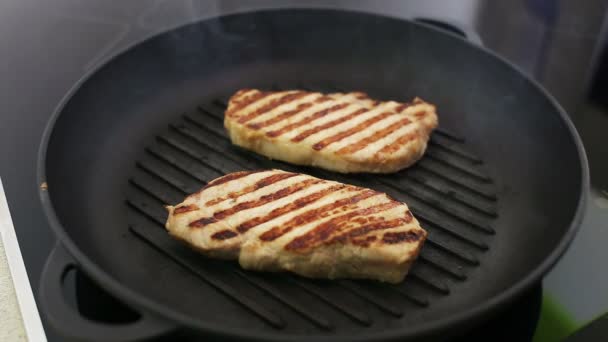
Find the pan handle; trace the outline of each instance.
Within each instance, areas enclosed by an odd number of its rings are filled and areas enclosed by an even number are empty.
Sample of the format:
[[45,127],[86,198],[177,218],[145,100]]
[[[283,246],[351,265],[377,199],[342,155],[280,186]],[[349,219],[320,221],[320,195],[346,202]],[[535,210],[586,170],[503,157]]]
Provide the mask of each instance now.
[[417,17],[413,19],[413,20],[419,23],[430,26],[459,35],[476,44],[480,46],[484,46],[483,42],[481,38],[477,32],[471,27],[449,20],[421,17]]
[[47,321],[58,333],[69,340],[86,341],[124,341],[145,340],[163,336],[176,329],[176,325],[148,313],[141,312],[138,320],[133,322],[121,324],[109,324],[90,320],[82,316],[66,302],[62,287],[65,276],[69,270],[77,267],[74,260],[65,249],[62,244],[58,242],[51,252],[44,267],[41,278],[39,296],[40,302]]

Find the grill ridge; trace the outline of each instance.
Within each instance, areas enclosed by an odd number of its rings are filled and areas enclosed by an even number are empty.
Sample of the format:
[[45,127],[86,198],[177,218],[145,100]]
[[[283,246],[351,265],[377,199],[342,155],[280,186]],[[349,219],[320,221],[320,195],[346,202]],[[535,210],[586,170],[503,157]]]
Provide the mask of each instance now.
[[452,255],[466,262],[471,265],[476,266],[480,264],[479,260],[470,254],[466,252],[462,251],[457,251],[437,241],[433,240],[426,241],[430,246],[441,250],[447,252]]
[[450,293],[450,291],[446,284],[437,280],[424,275],[424,271],[421,271],[420,267],[416,268],[413,268],[408,275],[408,276],[433,290],[446,295]]
[[332,330],[333,327],[330,321],[318,312],[314,312],[307,308],[301,303],[296,302],[292,299],[281,294],[278,289],[267,282],[259,279],[255,276],[252,276],[240,270],[236,269],[235,268],[234,273],[240,276],[244,280],[255,286],[278,301],[284,304],[294,311],[324,330]]
[[[467,195],[442,186],[437,184],[431,179],[421,176],[414,172],[410,172],[407,179],[422,185],[440,195],[445,196],[466,206],[470,209],[478,211],[490,217],[494,218],[498,216],[496,209],[494,206],[486,204],[485,201],[479,200]],[[400,181],[387,178],[386,182],[392,182],[398,186]]]
[[301,281],[288,274],[286,278],[288,281],[321,300],[359,324],[367,326],[371,325],[372,321],[368,315],[350,306],[346,303],[341,302],[338,298],[333,298],[329,296],[320,288],[311,281]]
[[[202,183],[206,183],[206,179],[215,179],[213,178],[216,174],[218,176],[214,178],[220,177],[222,174],[216,170],[211,168],[205,169],[206,174],[202,173],[200,174],[192,170],[187,166],[183,165],[175,156],[180,154],[188,156],[184,152],[180,150],[169,144],[166,144],[169,148],[179,153],[171,153],[163,152],[157,147],[151,147],[146,149],[146,152],[154,156],[158,159],[166,162],[170,165],[188,175],[192,178]],[[191,166],[192,162],[187,164]]]
[[460,232],[448,227],[426,217],[423,217],[418,214],[417,215],[418,220],[425,223],[425,227],[433,229],[438,229],[449,234],[455,238],[466,242],[475,247],[476,247],[482,251],[485,251],[489,249],[489,247],[485,242],[481,241],[474,237],[469,236],[469,234],[464,235]]
[[[162,239],[156,238],[152,239],[149,234],[153,234],[150,229],[142,228],[135,226],[131,226],[130,231],[149,243],[164,254],[183,267],[187,269],[204,281],[235,301],[274,327],[280,329],[284,328],[286,324],[282,318],[276,314],[249,297],[245,296],[232,286],[207,271],[203,268],[174,253],[168,253],[169,248],[161,243]],[[155,230],[162,233],[159,229]]]
[[338,286],[346,289],[370,303],[376,306],[385,312],[390,314],[395,317],[400,317],[404,315],[403,310],[392,304],[394,303],[387,302],[381,297],[371,294],[364,290],[359,286],[352,281],[348,280],[341,280],[336,282]]
[[440,148],[444,150],[474,163],[479,165],[484,163],[483,161],[474,155],[460,148],[449,143],[447,143],[439,139],[437,135],[428,141],[432,145]]
[[461,172],[473,178],[475,178],[485,183],[491,183],[491,178],[481,173],[476,169],[452,159],[448,154],[443,153],[436,149],[431,148],[426,152],[426,157],[434,160]]
[[[449,168],[446,168],[443,164],[431,159],[424,158],[416,164],[415,168],[422,170],[426,173],[429,173],[446,180],[453,184],[458,186],[482,197],[495,202],[497,198],[493,191],[487,189],[473,179],[463,178],[456,174],[449,172]],[[440,172],[436,170],[446,169],[448,172]]]

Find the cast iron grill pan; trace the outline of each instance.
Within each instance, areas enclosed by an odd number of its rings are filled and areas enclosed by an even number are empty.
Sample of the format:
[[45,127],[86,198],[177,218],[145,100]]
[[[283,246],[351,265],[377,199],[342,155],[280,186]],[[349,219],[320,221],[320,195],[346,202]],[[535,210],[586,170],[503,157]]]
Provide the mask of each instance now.
[[[172,30],[138,44],[106,63],[77,85],[58,108],[46,130],[41,147],[38,178],[43,207],[60,242],[44,271],[40,297],[52,327],[85,340],[93,334],[117,338],[153,336],[177,326],[207,336],[283,340],[308,340],[311,336],[351,340],[415,338],[432,335],[445,337],[482,323],[539,280],[565,249],[580,222],[588,177],[583,148],[567,116],[541,88],[499,57],[457,37],[412,22],[367,14],[332,10],[283,10],[243,13],[206,20]],[[411,273],[402,284],[393,286],[370,281],[314,281],[287,274],[252,273],[240,269],[237,263],[208,259],[169,238],[162,226],[166,217],[162,204],[176,204],[209,181],[232,171],[277,168],[376,189],[407,203],[430,236]],[[391,175],[346,175],[274,161],[230,145],[222,121],[227,97],[242,88],[274,89],[308,88],[325,92],[361,90],[374,98],[407,101],[417,96],[437,105],[440,124],[423,159],[410,169]],[[109,330],[69,315],[69,307],[57,297],[62,272],[76,265],[105,289],[144,315],[141,320],[129,326]]]

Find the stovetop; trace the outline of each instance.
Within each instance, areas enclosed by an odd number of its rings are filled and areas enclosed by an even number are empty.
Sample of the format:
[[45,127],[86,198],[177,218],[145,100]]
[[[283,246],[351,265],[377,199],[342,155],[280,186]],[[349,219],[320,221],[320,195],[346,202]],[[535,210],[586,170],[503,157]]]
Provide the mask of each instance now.
[[[222,14],[264,8],[289,7],[303,7],[300,1],[203,1],[187,0],[171,1],[157,0],[153,1],[141,0],[124,2],[59,0],[52,3],[8,0],[0,3],[0,45],[3,61],[0,65],[0,95],[3,111],[0,121],[0,172],[32,288],[37,289],[42,267],[55,240],[41,209],[35,177],[37,151],[42,131],[53,109],[70,87],[94,66],[127,47],[150,36],[185,23]],[[529,1],[485,2],[473,0],[446,3],[421,1],[383,1],[381,7],[374,2],[321,1],[307,2],[306,7],[346,8],[406,18],[433,18],[461,24],[478,32],[485,46],[508,58],[542,83],[558,100],[572,116],[586,144],[599,144],[594,133],[585,131],[599,128],[590,121],[586,94],[602,40],[601,32],[606,6],[605,1]],[[605,211],[597,214],[601,208],[607,207],[598,187],[590,204],[591,219],[599,221],[605,217]],[[593,171],[595,157],[591,155],[593,183],[597,186],[606,186],[608,182]],[[586,220],[581,231],[593,230],[597,223]],[[540,297],[540,289],[535,289],[530,296]],[[537,298],[522,301],[529,305]],[[49,341],[57,340],[51,331]]]

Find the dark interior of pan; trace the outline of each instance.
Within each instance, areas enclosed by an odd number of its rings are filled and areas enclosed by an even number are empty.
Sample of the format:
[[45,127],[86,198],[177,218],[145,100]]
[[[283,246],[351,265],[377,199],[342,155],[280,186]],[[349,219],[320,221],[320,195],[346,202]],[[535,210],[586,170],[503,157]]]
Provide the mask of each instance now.
[[[136,45],[97,70],[75,90],[56,118],[43,162],[51,201],[61,225],[55,230],[80,253],[80,265],[95,278],[104,271],[114,282],[138,294],[138,298],[122,298],[137,306],[155,302],[162,315],[199,331],[221,333],[228,337],[256,337],[282,340],[315,336],[346,338],[412,337],[474,324],[544,274],[572,237],[585,185],[583,158],[576,136],[555,103],[507,63],[461,39],[415,23],[366,14],[326,10],[285,10],[248,13],[218,18],[179,28]],[[408,279],[396,286],[367,281],[313,281],[285,274],[257,274],[240,270],[236,263],[205,259],[169,238],[162,228],[166,215],[162,204],[180,202],[184,196],[225,173],[258,168],[280,168],[380,190],[408,203],[430,236]],[[273,161],[232,146],[223,128],[223,113],[228,95],[243,87],[271,89],[362,90],[379,99],[411,100],[416,95],[437,105],[441,128],[433,134],[426,156],[412,168],[390,175],[345,175]]]

